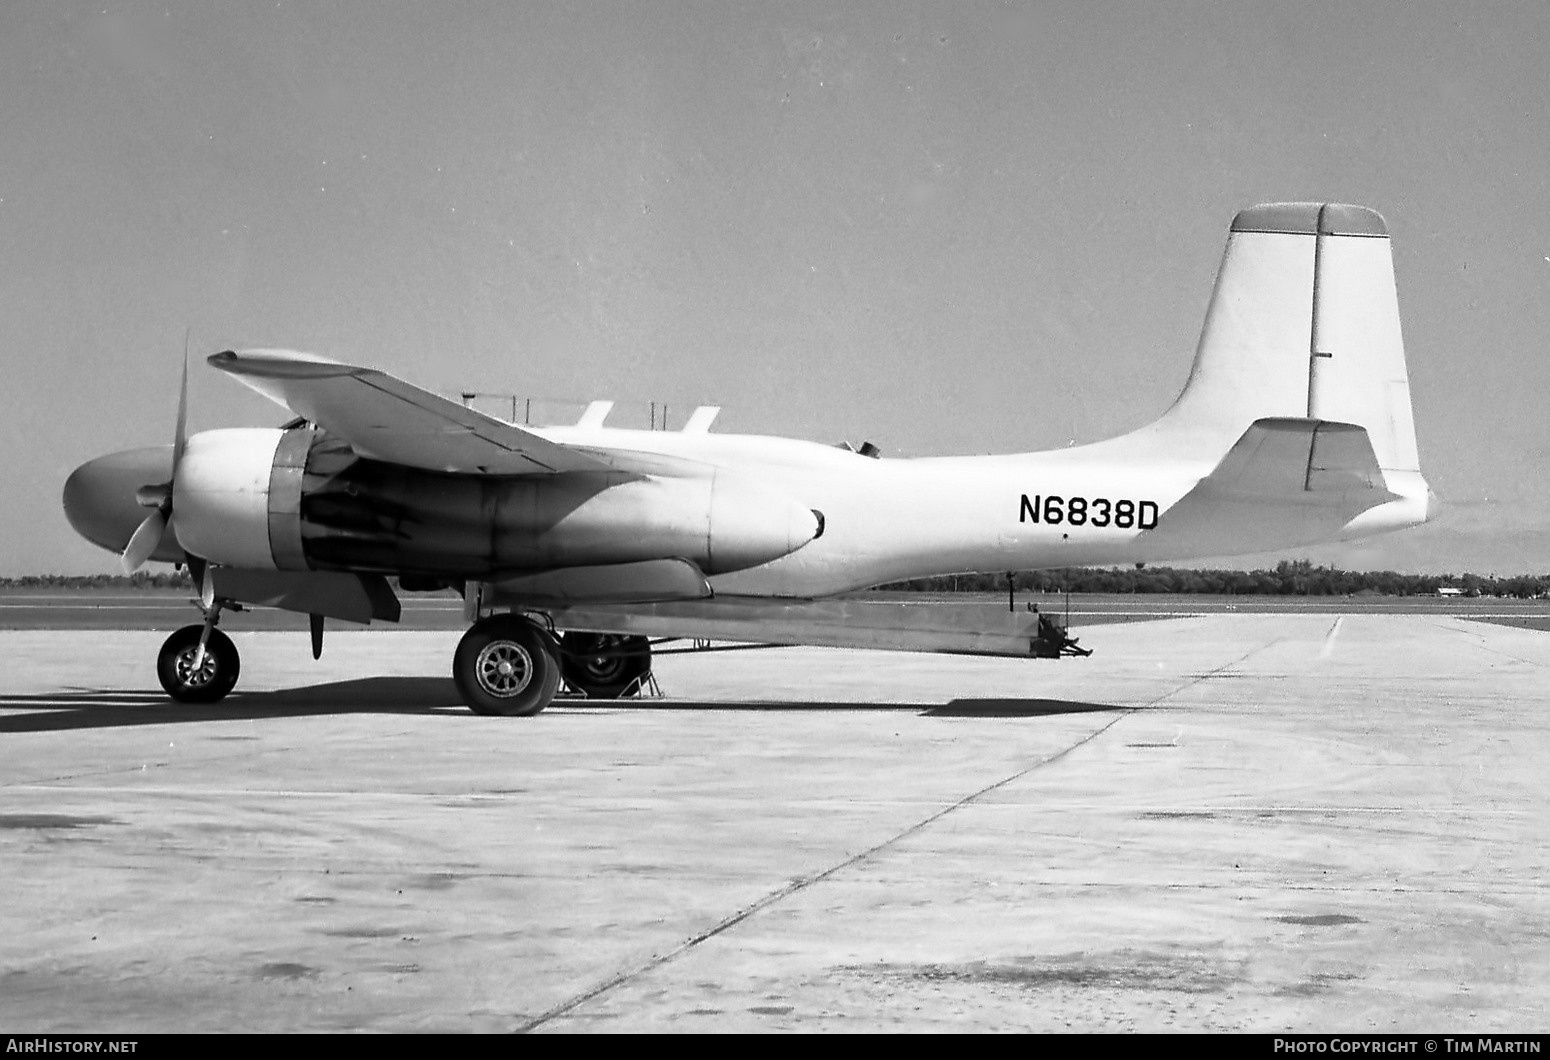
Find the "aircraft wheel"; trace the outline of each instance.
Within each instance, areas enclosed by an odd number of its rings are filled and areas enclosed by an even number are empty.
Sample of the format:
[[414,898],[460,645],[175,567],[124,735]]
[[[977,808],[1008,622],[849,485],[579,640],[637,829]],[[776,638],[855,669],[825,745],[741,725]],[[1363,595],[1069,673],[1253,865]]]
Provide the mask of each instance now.
[[561,670],[567,685],[591,698],[615,699],[635,689],[651,672],[650,644],[646,637],[576,632],[566,632],[561,639]]
[[225,697],[235,687],[240,671],[240,656],[231,639],[218,629],[210,630],[204,658],[198,669],[193,666],[204,626],[196,624],[180,628],[168,637],[160,649],[157,662],[157,675],[163,688],[172,699],[186,703],[213,703]]
[[464,701],[475,713],[491,716],[526,716],[538,713],[552,700],[559,684],[560,668],[551,643],[544,632],[527,620],[509,615],[497,615],[478,621],[461,639],[454,655],[453,679]]

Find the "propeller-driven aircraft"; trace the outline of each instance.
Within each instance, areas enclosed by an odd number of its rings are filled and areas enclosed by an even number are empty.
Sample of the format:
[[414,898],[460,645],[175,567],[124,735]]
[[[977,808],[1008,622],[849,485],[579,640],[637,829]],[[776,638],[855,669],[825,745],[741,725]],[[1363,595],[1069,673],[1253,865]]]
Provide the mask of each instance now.
[[598,403],[574,427],[519,427],[373,369],[275,349],[215,353],[207,363],[288,408],[295,418],[279,428],[186,431],[187,358],[173,444],[106,455],[76,468],[64,486],[64,509],[75,530],[135,568],[150,560],[187,564],[199,587],[204,619],[172,633],[158,655],[158,677],[173,699],[210,702],[225,696],[238,680],[238,651],[216,625],[223,609],[254,603],[310,614],[316,656],[325,619],[397,621],[400,591],[459,590],[470,626],[454,653],[453,678],[470,708],[486,715],[529,715],[544,709],[563,680],[582,693],[615,697],[650,673],[650,636],[1032,656],[1070,653],[1075,642],[1012,612],[1002,625],[968,630],[915,609],[836,596],[882,583],[947,573],[1130,563],[1259,552],[1387,532],[1425,522],[1436,504],[1419,468],[1388,231],[1378,213],[1356,205],[1291,203],[1254,206],[1235,217],[1186,388],[1157,422],[1108,441],[1050,452],[900,460],[804,440],[711,433],[712,408],[699,411],[680,432],[609,429]]

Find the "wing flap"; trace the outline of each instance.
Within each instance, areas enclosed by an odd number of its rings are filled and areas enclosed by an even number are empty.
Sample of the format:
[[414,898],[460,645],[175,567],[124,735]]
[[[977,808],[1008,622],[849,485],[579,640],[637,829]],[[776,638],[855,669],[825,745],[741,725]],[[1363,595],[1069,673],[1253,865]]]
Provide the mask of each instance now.
[[418,387],[379,370],[340,363],[308,354],[274,350],[226,351],[210,357],[208,363],[297,414],[346,439],[361,456],[428,470],[499,475],[513,475],[606,470],[606,465],[592,457]]

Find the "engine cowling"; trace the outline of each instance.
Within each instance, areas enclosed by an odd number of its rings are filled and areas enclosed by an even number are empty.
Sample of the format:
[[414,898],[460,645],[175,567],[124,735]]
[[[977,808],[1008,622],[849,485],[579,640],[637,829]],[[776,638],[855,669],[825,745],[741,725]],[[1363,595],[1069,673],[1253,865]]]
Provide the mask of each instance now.
[[269,532],[270,481],[278,446],[288,431],[258,428],[230,428],[200,432],[189,437],[174,482],[172,526],[180,545],[191,554],[222,565],[259,569],[306,569],[280,566],[274,555]]
[[822,530],[818,515],[780,493],[714,469],[683,478],[616,471],[501,477],[438,473],[362,459],[341,440],[304,425],[293,429],[230,429],[202,432],[189,439],[175,483],[173,528],[185,550],[219,564],[257,569],[370,571],[482,579],[514,572],[681,557],[711,575],[768,563],[803,546]]

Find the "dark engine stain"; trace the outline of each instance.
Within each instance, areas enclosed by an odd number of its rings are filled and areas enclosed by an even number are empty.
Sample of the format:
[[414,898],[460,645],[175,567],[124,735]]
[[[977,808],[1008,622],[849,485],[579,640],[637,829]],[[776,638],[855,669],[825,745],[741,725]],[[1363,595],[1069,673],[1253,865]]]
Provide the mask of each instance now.
[[794,1006],[779,1006],[771,1005],[769,1006],[753,1006],[748,1009],[749,1012],[762,1015],[790,1015],[794,1010]]
[[1275,989],[1277,996],[1310,997],[1322,995],[1329,992],[1334,983],[1356,980],[1360,976],[1344,973],[1318,973],[1300,982]]
[[298,963],[288,962],[277,962],[263,965],[257,970],[257,977],[263,979],[274,979],[297,980],[316,977],[318,969]]
[[423,890],[440,891],[451,889],[457,883],[468,878],[467,874],[446,872],[426,874],[414,877],[405,882],[405,886]]
[[1100,956],[1079,954],[1039,957],[1026,957],[947,964],[862,966],[846,969],[856,973],[908,978],[932,982],[1018,986],[1031,989],[1071,987],[1095,989],[1169,991],[1198,994],[1220,992],[1244,979],[1243,962],[1219,962],[1202,955],[1119,952]]
[[72,829],[96,825],[122,823],[113,818],[97,816],[76,816],[57,814],[0,814],[0,829]]
[[366,939],[379,938],[402,937],[403,933],[401,929],[395,928],[358,927],[324,930],[322,934],[333,937]]
[[1320,927],[1350,925],[1364,922],[1361,918],[1347,914],[1327,913],[1308,915],[1284,915],[1273,918],[1280,922],[1305,926],[1313,926]]
[[338,899],[328,896],[314,896],[308,895],[296,898],[295,901],[301,903],[316,904],[323,905],[336,903]]

